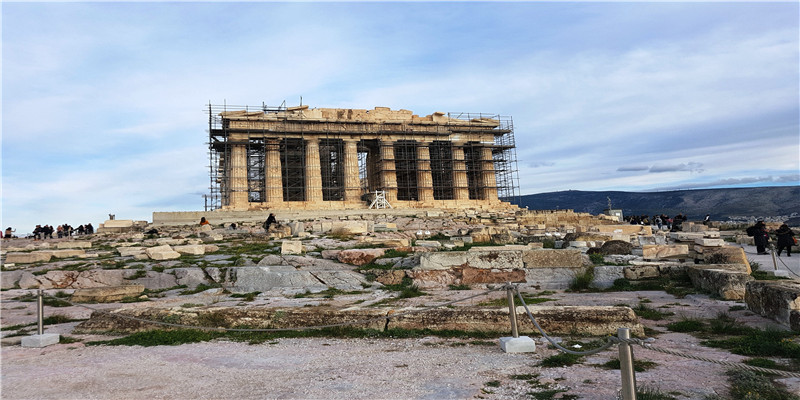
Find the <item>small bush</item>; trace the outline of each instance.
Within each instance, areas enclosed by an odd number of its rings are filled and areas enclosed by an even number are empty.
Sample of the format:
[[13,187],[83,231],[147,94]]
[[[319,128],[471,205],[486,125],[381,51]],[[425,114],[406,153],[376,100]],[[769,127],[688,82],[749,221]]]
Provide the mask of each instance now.
[[799,400],[799,396],[789,393],[775,384],[768,378],[751,371],[744,370],[732,369],[727,372],[731,384],[730,393],[731,397],[735,399],[752,400]]
[[703,330],[705,325],[702,321],[694,319],[683,319],[683,320],[671,323],[667,325],[667,329],[673,332],[698,332]]
[[544,358],[539,365],[546,368],[557,367],[569,366],[580,363],[582,360],[582,356],[566,353],[559,352],[558,354]]
[[256,292],[242,293],[235,293],[230,295],[230,297],[235,298],[240,298],[248,302],[252,301],[262,292],[254,291]]
[[590,267],[585,269],[582,273],[577,274],[569,288],[572,291],[579,291],[586,290],[590,289],[591,284],[594,279],[594,267]]
[[598,253],[594,253],[589,255],[589,257],[591,261],[594,265],[603,265],[605,261],[604,258],[603,254]]
[[668,316],[675,315],[671,312],[662,312],[648,307],[641,303],[635,308],[632,309],[636,314],[638,316],[645,319],[654,320],[661,320]]

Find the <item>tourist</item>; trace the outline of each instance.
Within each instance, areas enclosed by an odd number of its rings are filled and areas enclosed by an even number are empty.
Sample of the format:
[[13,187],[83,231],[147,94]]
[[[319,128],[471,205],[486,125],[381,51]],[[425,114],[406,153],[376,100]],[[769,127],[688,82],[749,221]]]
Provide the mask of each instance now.
[[706,216],[704,218],[702,223],[707,226],[709,226],[711,221],[710,220],[710,214],[706,214]]
[[14,229],[13,231],[11,227],[9,227],[5,230],[5,234],[4,239],[8,240],[9,239],[10,239],[15,231]]
[[265,231],[269,231],[270,226],[277,223],[274,213],[270,213],[267,219],[264,223],[263,226],[265,230]]
[[79,235],[83,235],[85,233],[85,229],[84,225],[79,225],[79,227],[77,229],[77,234]]
[[87,224],[85,228],[86,232],[87,235],[95,233],[94,232],[94,228],[92,224],[90,223],[88,224]]
[[673,218],[672,222],[672,226],[670,230],[671,232],[675,232],[682,231],[682,223],[687,219],[680,213]]
[[237,227],[236,223],[231,223],[229,227],[230,230],[236,230],[237,228]]
[[206,220],[206,218],[205,217],[201,217],[200,224],[202,226],[211,224]]
[[63,236],[63,225],[59,225],[57,228],[57,236],[58,238],[62,238]]
[[663,224],[662,220],[660,216],[656,216],[654,219],[656,224],[659,231],[662,229]]
[[766,248],[769,242],[769,234],[765,224],[763,220],[759,219],[753,228],[754,238],[754,242],[757,248],[757,253],[760,255],[767,255]]
[[774,232],[777,236],[777,255],[780,256],[783,249],[786,249],[787,258],[791,256],[791,247],[796,243],[794,238],[794,234],[792,230],[784,223]]

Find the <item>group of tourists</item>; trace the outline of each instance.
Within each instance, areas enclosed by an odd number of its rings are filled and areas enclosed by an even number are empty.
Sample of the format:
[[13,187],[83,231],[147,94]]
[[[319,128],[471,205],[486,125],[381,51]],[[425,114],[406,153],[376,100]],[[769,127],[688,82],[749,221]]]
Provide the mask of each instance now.
[[[68,224],[59,225],[55,228],[50,225],[36,225],[32,233],[32,237],[36,240],[53,239],[54,232],[58,238],[65,238],[77,235],[86,235],[94,233],[94,229],[93,224],[89,223],[85,225],[80,225],[77,229]],[[7,234],[11,228],[10,227],[6,230]]]
[[[268,217],[262,225],[265,231],[269,231],[270,227],[273,225],[278,225],[276,218],[274,213],[270,213]],[[210,223],[205,217],[201,217],[199,224],[201,226],[210,225]],[[233,230],[237,229],[237,223],[231,223],[228,227],[228,229]]]
[[758,255],[765,255],[769,254],[766,250],[771,240],[770,233],[774,234],[777,238],[776,243],[777,254],[779,257],[785,248],[787,257],[791,257],[791,246],[797,245],[797,241],[794,237],[794,233],[788,225],[784,223],[776,231],[770,231],[763,220],[759,219],[754,226],[747,228],[746,233],[754,238],[754,242],[756,246]]
[[[668,231],[682,231],[682,223],[688,218],[680,213],[672,218],[667,215],[662,213],[663,214],[650,216],[644,214],[640,216],[624,216],[624,221],[634,225],[651,225],[655,226],[661,231],[665,226]],[[710,222],[710,216],[707,214],[703,224],[708,224],[706,221]]]

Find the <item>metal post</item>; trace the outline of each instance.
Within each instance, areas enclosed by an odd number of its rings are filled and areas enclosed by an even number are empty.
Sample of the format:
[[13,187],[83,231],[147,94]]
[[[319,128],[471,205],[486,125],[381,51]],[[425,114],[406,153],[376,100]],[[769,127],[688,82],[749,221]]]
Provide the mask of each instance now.
[[43,335],[43,290],[38,290],[37,303],[38,322],[38,326],[37,335]]
[[514,301],[514,290],[509,281],[507,284],[507,295],[508,301],[510,322],[511,322],[512,335],[515,339],[519,337],[517,323],[516,309]]
[[774,246],[775,245],[771,244],[768,246],[770,247],[770,251],[772,258],[774,269],[776,271],[778,270]]
[[[622,400],[636,400],[636,385],[635,374],[633,366],[633,355],[632,350],[629,344],[625,342],[620,342],[619,347],[619,356],[622,385]],[[627,328],[618,328],[618,338],[623,339],[630,339],[630,330]]]

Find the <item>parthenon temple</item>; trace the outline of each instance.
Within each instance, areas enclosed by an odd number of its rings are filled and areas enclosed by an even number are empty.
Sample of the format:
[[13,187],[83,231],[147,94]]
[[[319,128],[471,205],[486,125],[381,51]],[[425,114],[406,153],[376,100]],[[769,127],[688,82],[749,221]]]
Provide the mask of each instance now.
[[408,110],[392,110],[386,106],[372,109],[311,108],[307,105],[292,107],[261,107],[216,106],[208,104],[211,193],[206,196],[206,210],[255,210],[278,209],[314,210],[333,209],[365,209],[375,205],[377,197],[385,208],[469,208],[498,207],[506,205],[518,196],[518,179],[512,118],[497,115],[437,112],[422,118]]

